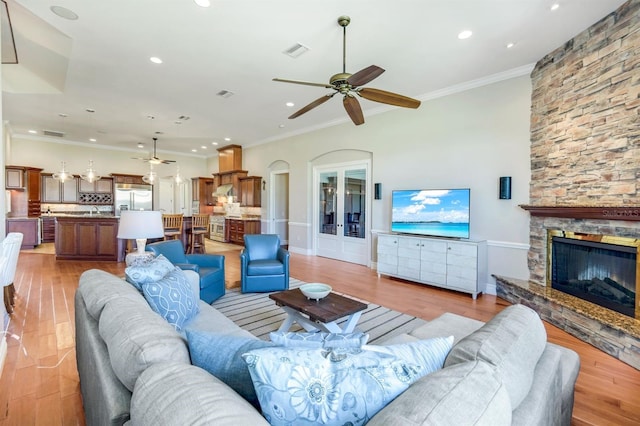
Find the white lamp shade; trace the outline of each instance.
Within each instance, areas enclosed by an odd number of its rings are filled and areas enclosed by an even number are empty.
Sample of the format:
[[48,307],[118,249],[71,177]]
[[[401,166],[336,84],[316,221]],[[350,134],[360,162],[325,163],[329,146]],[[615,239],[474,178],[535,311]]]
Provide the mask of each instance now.
[[162,212],[158,211],[149,211],[125,210],[121,212],[118,231],[117,238],[122,239],[136,239],[159,238],[164,237],[164,231],[162,219]]

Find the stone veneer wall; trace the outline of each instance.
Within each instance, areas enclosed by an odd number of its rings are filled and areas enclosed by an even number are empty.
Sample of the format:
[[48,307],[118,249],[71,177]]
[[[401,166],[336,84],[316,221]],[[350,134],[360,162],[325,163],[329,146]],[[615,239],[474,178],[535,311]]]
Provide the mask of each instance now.
[[[640,206],[639,188],[640,168],[640,0],[630,0],[618,9],[540,60],[532,72],[531,165],[530,204],[537,206]],[[531,217],[531,247],[529,253],[529,266],[532,281],[545,285],[546,254],[546,232],[548,228],[614,235],[639,236],[637,222],[563,219]]]

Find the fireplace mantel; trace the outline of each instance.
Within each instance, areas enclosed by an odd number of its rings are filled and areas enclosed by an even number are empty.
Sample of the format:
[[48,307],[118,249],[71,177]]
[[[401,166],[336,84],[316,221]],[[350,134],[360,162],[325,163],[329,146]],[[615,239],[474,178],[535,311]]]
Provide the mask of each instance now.
[[532,216],[566,218],[583,219],[619,220],[628,221],[640,221],[640,206],[622,207],[590,207],[568,206],[545,206],[519,205],[523,209],[529,211]]

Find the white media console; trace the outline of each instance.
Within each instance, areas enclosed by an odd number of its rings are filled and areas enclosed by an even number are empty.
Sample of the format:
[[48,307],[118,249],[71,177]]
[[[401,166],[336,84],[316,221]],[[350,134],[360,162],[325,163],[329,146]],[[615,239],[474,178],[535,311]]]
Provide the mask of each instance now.
[[378,275],[382,274],[458,291],[470,293],[475,300],[478,294],[485,291],[487,267],[486,241],[460,240],[455,240],[391,234],[378,234],[377,255],[377,269]]

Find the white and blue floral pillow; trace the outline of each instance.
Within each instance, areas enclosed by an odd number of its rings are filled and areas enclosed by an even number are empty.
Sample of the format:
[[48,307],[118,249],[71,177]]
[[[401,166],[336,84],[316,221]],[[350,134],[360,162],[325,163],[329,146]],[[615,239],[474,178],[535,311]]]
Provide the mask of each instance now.
[[162,255],[158,255],[149,262],[141,265],[133,265],[125,268],[125,275],[126,281],[130,283],[140,291],[142,291],[142,284],[155,282],[165,277],[170,272],[174,270],[175,266],[167,259]]
[[154,282],[142,283],[142,293],[152,309],[163,317],[168,322],[174,326],[177,331],[181,331],[185,324],[199,313],[198,299],[195,296],[190,283],[181,269],[175,266],[172,271],[168,273],[162,278]]
[[419,378],[442,368],[445,359],[453,344],[453,337],[422,340],[405,344],[334,350],[280,347],[252,350],[242,356],[248,367],[263,414],[271,425],[329,425],[364,424]]

